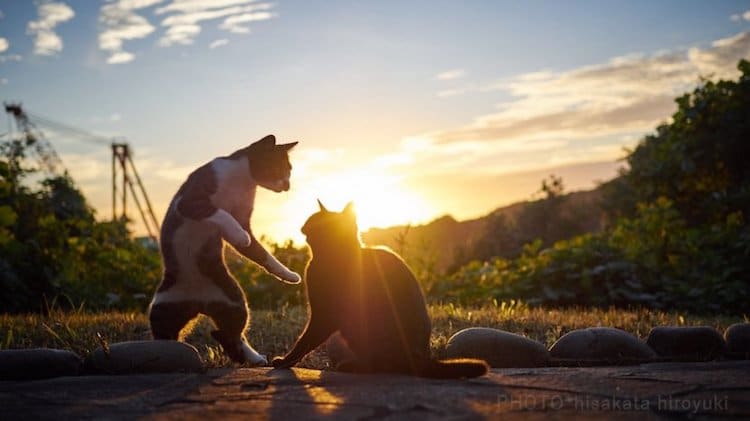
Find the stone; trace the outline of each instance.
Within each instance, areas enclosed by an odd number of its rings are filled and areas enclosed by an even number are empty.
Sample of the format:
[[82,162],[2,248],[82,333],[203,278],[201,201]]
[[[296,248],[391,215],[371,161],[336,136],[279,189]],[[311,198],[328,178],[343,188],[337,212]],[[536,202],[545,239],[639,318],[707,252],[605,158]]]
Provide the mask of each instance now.
[[750,359],[750,323],[735,323],[727,328],[724,336],[729,350],[730,356],[739,358]]
[[0,351],[0,380],[34,380],[65,376],[75,376],[79,374],[82,364],[81,358],[73,352],[63,350],[44,348],[36,348],[34,349],[17,349]]
[[168,340],[151,340],[147,341],[133,341],[110,344],[106,350],[100,347],[93,351],[85,361],[85,368],[87,372],[105,374],[167,373],[174,372],[203,372],[205,368],[197,350],[192,346],[183,342]]
[[633,335],[620,329],[605,327],[596,327],[571,331],[564,335],[555,342],[550,349],[551,358],[567,360],[578,360],[582,362],[598,362],[615,364],[650,361],[657,357],[656,353],[642,341]]
[[492,368],[517,368],[546,366],[549,359],[549,353],[544,345],[536,341],[520,335],[496,329],[476,327],[461,330],[452,336],[447,342],[446,353],[448,358],[473,358],[485,360]]
[[647,343],[659,356],[679,361],[709,361],[723,356],[727,349],[724,339],[717,330],[709,326],[679,327],[669,326],[653,327],[648,336]]

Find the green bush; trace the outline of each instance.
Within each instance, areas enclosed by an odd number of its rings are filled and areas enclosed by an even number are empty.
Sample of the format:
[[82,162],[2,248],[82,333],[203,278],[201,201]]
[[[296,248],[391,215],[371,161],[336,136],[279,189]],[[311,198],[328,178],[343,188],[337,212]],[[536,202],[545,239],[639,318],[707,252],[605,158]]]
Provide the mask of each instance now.
[[658,127],[656,133],[645,137],[627,157],[628,167],[619,178],[603,186],[606,199],[603,207],[609,214],[610,226],[604,232],[583,235],[555,243],[553,247],[541,251],[541,240],[527,244],[521,257],[508,260],[500,258],[470,263],[434,285],[430,292],[433,299],[473,304],[519,297],[529,304],[615,306],[642,306],[703,312],[746,313],[750,289],[750,169],[746,162],[750,152],[750,63],[744,60],[738,66],[742,74],[738,81],[706,81],[693,92],[677,99],[678,111],[674,114],[672,123]]
[[[581,235],[581,218],[578,213],[562,214],[562,180],[553,178],[542,186],[547,199],[532,203],[513,221],[497,218],[487,238],[472,255],[481,259],[459,267],[451,276],[436,276],[433,258],[402,252],[415,269],[430,300],[475,305],[520,299],[528,305],[622,307],[637,306],[702,312],[745,313],[750,297],[750,167],[746,162],[750,152],[750,63],[744,60],[738,66],[742,74],[737,81],[705,81],[692,92],[677,99],[678,108],[670,124],[660,125],[654,134],[645,137],[627,157],[628,166],[618,178],[602,186],[607,223],[605,230]],[[125,221],[97,222],[92,209],[67,175],[44,178],[37,188],[29,188],[29,180],[42,178],[37,170],[23,167],[26,145],[21,140],[0,143],[0,310],[7,312],[43,311],[52,305],[93,309],[144,310],[161,277],[161,263],[156,246],[132,238]],[[228,250],[226,261],[242,286],[252,307],[276,307],[304,302],[303,288],[280,283],[258,267]],[[309,253],[288,243],[269,245],[273,254],[295,271],[302,273]]]
[[[266,272],[256,264],[240,256],[231,247],[225,247],[226,262],[231,272],[237,279],[245,293],[248,302],[251,308],[277,308],[283,305],[291,304],[295,305],[306,304],[303,285],[295,285],[285,284]],[[269,243],[262,238],[261,240],[267,243],[270,253],[292,270],[302,275],[309,257],[307,249],[295,248],[290,240],[283,245]]]
[[5,183],[0,192],[0,287],[0,305],[5,312],[44,311],[52,300],[57,300],[59,305],[69,307],[86,306],[95,309],[144,307],[147,303],[146,291],[150,292],[159,276],[160,266],[158,254],[153,248],[133,239],[125,227],[125,221],[109,222],[95,222],[93,211],[67,175],[43,180],[40,189],[34,190],[20,183],[9,183],[7,162],[0,162],[0,180]]
[[[0,144],[0,312],[45,312],[52,308],[65,309],[84,308],[95,311],[108,309],[145,311],[161,279],[162,265],[157,245],[149,239],[135,239],[127,228],[128,221],[96,221],[94,212],[68,175],[44,177],[36,167],[24,167],[26,150],[34,144],[22,141],[11,141]],[[258,307],[277,306],[281,303],[300,303],[304,301],[302,288],[280,283],[254,264],[240,257],[227,246],[226,257],[231,270],[237,277],[251,304]],[[308,257],[307,250],[294,248],[290,242],[282,246],[270,243],[272,252],[292,269],[302,273]]]

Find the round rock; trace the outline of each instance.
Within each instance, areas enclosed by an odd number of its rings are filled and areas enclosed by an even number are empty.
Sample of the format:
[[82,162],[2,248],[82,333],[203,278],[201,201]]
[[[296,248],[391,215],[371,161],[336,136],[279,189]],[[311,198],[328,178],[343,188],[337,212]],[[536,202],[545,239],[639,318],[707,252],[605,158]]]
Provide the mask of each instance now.
[[0,351],[0,380],[31,380],[65,376],[74,376],[79,374],[82,364],[81,358],[73,352],[62,350],[42,348],[24,349],[4,350]]
[[737,357],[746,359],[750,359],[750,323],[737,323],[728,327],[725,332],[725,338],[729,351],[733,357]]
[[152,340],[150,341],[135,341],[110,344],[106,350],[100,347],[90,354],[85,363],[86,370],[95,373],[118,374],[153,373],[180,372],[203,372],[204,368],[202,361],[196,349],[191,345],[181,342],[169,340]]
[[474,358],[484,360],[493,368],[514,368],[547,366],[549,358],[549,353],[544,345],[536,341],[520,335],[492,328],[475,327],[462,330],[453,335],[448,341],[446,349],[447,358]]
[[725,355],[727,349],[725,341],[718,331],[712,327],[708,326],[684,327],[669,327],[663,326],[653,328],[648,335],[647,344],[660,356],[679,361],[709,361]]
[[656,354],[650,347],[633,335],[620,329],[605,327],[595,327],[571,331],[564,335],[555,342],[550,349],[550,353],[553,358],[610,363],[621,363],[647,361],[656,358]]

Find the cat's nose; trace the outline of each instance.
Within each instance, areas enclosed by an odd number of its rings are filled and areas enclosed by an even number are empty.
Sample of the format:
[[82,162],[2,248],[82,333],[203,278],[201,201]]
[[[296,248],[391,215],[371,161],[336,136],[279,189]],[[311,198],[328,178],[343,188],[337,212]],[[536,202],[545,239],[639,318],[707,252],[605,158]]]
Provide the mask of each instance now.
[[282,181],[282,190],[284,191],[288,191],[290,188],[290,181],[287,179]]

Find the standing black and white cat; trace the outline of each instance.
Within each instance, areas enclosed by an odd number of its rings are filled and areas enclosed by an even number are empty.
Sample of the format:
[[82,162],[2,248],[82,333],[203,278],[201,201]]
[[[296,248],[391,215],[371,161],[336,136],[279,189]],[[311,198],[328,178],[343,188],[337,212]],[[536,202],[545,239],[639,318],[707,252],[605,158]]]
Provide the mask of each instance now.
[[245,336],[249,315],[244,293],[224,264],[222,239],[231,244],[239,253],[257,263],[284,282],[295,284],[300,282],[300,276],[286,267],[270,254],[251,233],[250,222],[257,185],[278,192],[289,191],[291,168],[288,153],[298,142],[277,145],[273,135],[269,135],[245,148],[236,151],[229,156],[216,158],[191,173],[174,197],[168,209],[161,230],[161,250],[164,266],[163,279],[151,303],[149,315],[152,334],[155,339],[177,339],[180,332],[187,323],[201,313],[212,318],[218,329],[210,333],[221,344],[225,353],[235,362],[266,366],[268,360],[249,345]]

